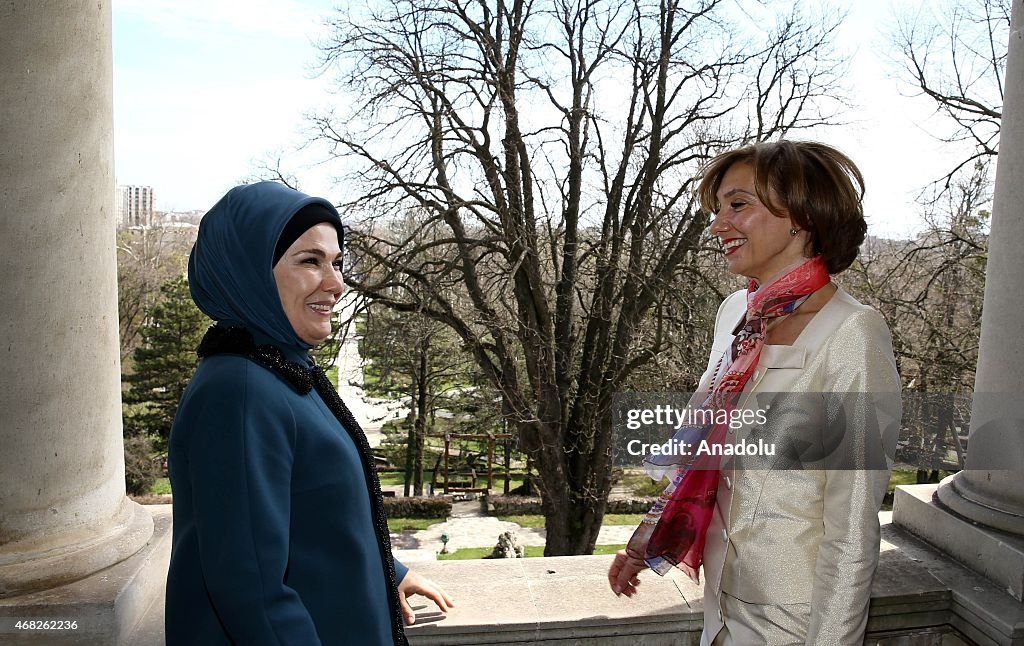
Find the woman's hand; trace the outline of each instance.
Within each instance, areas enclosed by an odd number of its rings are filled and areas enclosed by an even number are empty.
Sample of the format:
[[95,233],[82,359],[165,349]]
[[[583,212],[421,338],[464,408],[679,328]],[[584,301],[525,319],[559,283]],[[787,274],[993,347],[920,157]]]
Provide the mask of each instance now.
[[645,561],[638,557],[630,555],[626,550],[621,550],[616,553],[608,572],[608,578],[611,588],[616,595],[624,594],[628,597],[632,597],[637,592],[637,588],[640,584],[638,573],[648,567]]
[[438,586],[432,581],[409,570],[398,587],[399,597],[406,625],[412,625],[415,621],[415,614],[408,601],[408,597],[417,594],[424,596],[434,601],[441,611],[447,613],[448,609],[454,606],[452,599]]

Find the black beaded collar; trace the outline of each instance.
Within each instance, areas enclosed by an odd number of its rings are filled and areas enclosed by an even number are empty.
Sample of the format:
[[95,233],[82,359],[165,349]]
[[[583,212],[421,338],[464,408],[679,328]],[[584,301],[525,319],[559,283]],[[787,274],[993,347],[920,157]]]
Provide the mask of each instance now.
[[296,362],[288,360],[278,347],[271,345],[256,345],[250,332],[245,328],[237,326],[225,327],[213,325],[209,328],[197,349],[198,357],[203,358],[217,354],[237,354],[249,357],[256,362],[281,376],[300,394],[308,394],[314,387],[313,370]]

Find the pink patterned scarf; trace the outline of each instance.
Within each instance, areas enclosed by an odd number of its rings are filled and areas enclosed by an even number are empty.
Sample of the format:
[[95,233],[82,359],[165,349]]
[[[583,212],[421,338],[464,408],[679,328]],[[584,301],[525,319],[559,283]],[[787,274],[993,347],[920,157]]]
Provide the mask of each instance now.
[[[710,392],[700,408],[712,413],[700,419],[715,419],[717,423],[679,428],[674,436],[690,443],[703,439],[711,447],[723,445],[728,427],[728,421],[740,394],[756,369],[771,320],[791,313],[813,293],[829,283],[830,278],[823,260],[817,256],[804,262],[766,286],[759,288],[752,280],[748,285],[746,314],[742,327],[733,340],[729,363],[724,357],[719,362],[710,381]],[[675,565],[696,581],[702,560],[706,534],[713,515],[720,475],[721,456],[712,451],[692,457],[686,455],[677,466],[669,484],[635,531],[627,546],[627,553],[634,558],[643,558],[654,571],[664,576]],[[718,379],[724,363],[726,373]]]

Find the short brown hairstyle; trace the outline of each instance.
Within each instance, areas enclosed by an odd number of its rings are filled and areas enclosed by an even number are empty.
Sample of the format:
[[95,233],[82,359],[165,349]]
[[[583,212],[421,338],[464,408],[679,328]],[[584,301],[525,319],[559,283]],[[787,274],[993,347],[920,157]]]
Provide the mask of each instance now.
[[823,257],[830,274],[840,273],[851,265],[866,235],[867,227],[863,212],[864,179],[857,166],[844,154],[830,146],[815,142],[782,141],[757,143],[718,155],[705,167],[698,191],[698,198],[702,208],[716,214],[720,207],[716,196],[726,171],[738,162],[752,165],[757,198],[777,217],[790,217],[797,226],[809,232],[812,253]]

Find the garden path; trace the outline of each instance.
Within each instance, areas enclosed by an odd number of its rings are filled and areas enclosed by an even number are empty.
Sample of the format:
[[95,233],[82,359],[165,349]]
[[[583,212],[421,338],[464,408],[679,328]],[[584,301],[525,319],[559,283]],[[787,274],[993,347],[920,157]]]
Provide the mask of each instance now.
[[[338,392],[364,430],[371,447],[377,447],[383,439],[381,428],[385,421],[407,415],[409,411],[403,400],[380,399],[368,396],[362,388],[363,380],[362,366],[363,360],[359,352],[358,341],[354,324],[349,326],[349,333],[340,345],[339,354],[335,364],[338,369]],[[345,321],[353,316],[355,298],[347,293],[341,300],[340,320]]]
[[[404,563],[425,560],[435,560],[435,556],[442,548],[441,533],[449,536],[447,547],[449,552],[461,548],[482,547],[493,547],[497,542],[499,534],[510,530],[516,534],[519,544],[525,546],[543,546],[545,542],[545,530],[541,528],[523,528],[515,523],[503,521],[483,513],[479,501],[454,502],[451,516],[445,522],[433,525],[424,530],[391,533],[395,556]],[[635,527],[627,526],[608,525],[601,528],[597,544],[623,544],[628,541]]]

